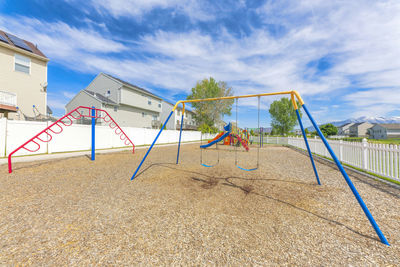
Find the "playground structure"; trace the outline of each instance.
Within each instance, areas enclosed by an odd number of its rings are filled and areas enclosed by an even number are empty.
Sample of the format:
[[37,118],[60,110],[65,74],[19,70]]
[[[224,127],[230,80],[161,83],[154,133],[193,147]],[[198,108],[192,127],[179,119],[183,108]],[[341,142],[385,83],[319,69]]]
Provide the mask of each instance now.
[[[178,146],[176,165],[179,163],[180,144],[181,142],[182,126],[184,117],[185,107],[185,103],[189,103],[207,101],[213,101],[231,99],[235,99],[236,103],[239,98],[250,98],[257,97],[259,101],[259,107],[260,105],[260,97],[264,96],[283,95],[290,95],[292,104],[295,110],[307,149],[308,153],[318,185],[321,185],[317,170],[314,161],[308,142],[302,122],[299,110],[299,108],[303,108],[308,117],[331,156],[352,192],[379,238],[383,244],[390,245],[360,195],[340,162],[334,152],[307,108],[303,100],[297,91],[284,91],[280,92],[250,95],[234,96],[214,98],[187,100],[181,100],[176,103],[163,125],[166,125],[177,107],[182,103],[182,113],[180,135]],[[163,130],[162,128],[160,130],[135,171],[131,178],[133,181],[137,174]],[[296,104],[296,98],[299,103],[300,107]],[[237,104],[236,105],[237,110]]]
[[[208,144],[200,146],[201,148],[205,148],[209,147],[214,144],[216,144],[222,142],[222,145],[237,146],[238,146],[242,145],[245,150],[249,152],[249,135],[248,131],[244,129],[244,130],[240,129],[237,127],[233,127],[231,123],[229,123],[224,127],[225,131],[221,132],[215,137],[211,140],[208,141]],[[229,133],[227,129],[227,128],[229,128]]]
[[[37,151],[41,148],[40,142],[47,143],[51,141],[53,137],[52,134],[59,134],[63,132],[63,126],[66,127],[73,125],[73,120],[77,120],[83,118],[91,118],[91,160],[95,160],[95,127],[96,119],[100,119],[104,120],[112,130],[114,130],[115,134],[119,136],[126,146],[132,145],[134,154],[135,146],[129,137],[125,133],[121,128],[109,114],[106,110],[99,109],[92,107],[79,106],[68,113],[44,129],[24,143],[17,148],[8,155],[8,169],[9,173],[12,173],[12,161],[11,161],[13,154],[14,154],[21,149],[24,149],[32,153]],[[32,144],[36,146],[34,149],[28,148],[28,144]]]

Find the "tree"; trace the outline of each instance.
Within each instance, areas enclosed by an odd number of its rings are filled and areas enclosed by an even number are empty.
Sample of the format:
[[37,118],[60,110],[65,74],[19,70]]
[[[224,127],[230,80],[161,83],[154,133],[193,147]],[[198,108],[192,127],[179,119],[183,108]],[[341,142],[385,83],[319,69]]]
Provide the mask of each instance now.
[[323,134],[325,137],[333,135],[336,135],[338,133],[338,129],[333,124],[330,123],[320,126],[320,129]]
[[250,134],[252,136],[256,135],[255,134],[253,129],[251,129]]
[[[231,110],[234,102],[233,98],[228,100],[209,101],[201,102],[193,102],[192,107],[194,108],[195,112],[194,118],[199,125],[207,124],[210,128],[221,122],[223,115],[231,115]],[[229,96],[232,96],[233,93],[232,88],[228,87],[226,83],[221,81],[217,82],[211,76],[210,79],[205,79],[197,82],[195,87],[192,88],[192,92],[187,98],[187,100],[198,99],[213,98]]]
[[[279,100],[276,100],[270,105],[269,112],[272,118],[271,126],[272,126],[275,134],[282,134],[280,135],[288,134],[297,124],[297,117],[296,112],[290,99],[284,97]],[[300,106],[298,102],[297,101],[297,105]],[[301,112],[299,111],[301,116]]]
[[306,135],[310,134],[309,133],[309,131],[306,127],[304,130]]
[[209,133],[213,134],[218,132],[218,129],[216,127],[207,125],[207,124],[204,123],[202,124],[198,127],[198,130],[202,132],[203,133]]

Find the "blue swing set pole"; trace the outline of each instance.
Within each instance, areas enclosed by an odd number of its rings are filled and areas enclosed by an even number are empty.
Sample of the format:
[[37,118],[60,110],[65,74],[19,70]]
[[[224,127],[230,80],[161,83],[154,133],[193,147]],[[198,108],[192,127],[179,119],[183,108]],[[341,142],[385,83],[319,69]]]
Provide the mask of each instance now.
[[354,185],[344,169],[342,165],[336,156],[329,144],[311,115],[304,104],[302,106],[317,132],[336,164],[345,179],[346,183],[347,183],[358,202],[373,227],[379,238],[381,242],[389,246],[390,246],[386,238],[380,229],[366,205],[356,189]]
[[301,119],[300,114],[298,109],[296,109],[296,113],[299,123],[304,139],[307,149],[310,159],[318,184],[319,185],[321,185],[317,170],[315,164],[307,138],[303,125]]
[[185,109],[185,105],[183,104],[182,114],[181,119],[180,129],[179,140],[178,146],[177,157],[176,164],[178,164],[179,160],[180,147],[181,141],[182,130],[184,115]]
[[[146,153],[136,170],[131,178],[131,180],[133,180],[141,167],[143,163],[147,157],[153,147],[160,135],[164,128],[165,127],[162,127],[158,133],[156,137],[153,142],[149,148]],[[175,110],[171,111],[171,112],[166,120],[162,126],[167,125],[168,122],[171,116],[174,112],[174,111]]]
[[91,160],[94,161],[95,159],[95,116],[96,111],[94,106],[92,106],[91,112],[92,118],[91,123]]

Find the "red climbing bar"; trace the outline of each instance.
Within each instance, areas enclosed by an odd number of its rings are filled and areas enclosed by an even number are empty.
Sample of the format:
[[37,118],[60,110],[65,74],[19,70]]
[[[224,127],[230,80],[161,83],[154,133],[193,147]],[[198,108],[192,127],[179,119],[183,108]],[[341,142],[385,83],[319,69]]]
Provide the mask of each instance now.
[[[51,133],[57,134],[62,133],[63,129],[62,125],[67,127],[73,124],[71,117],[76,120],[77,120],[83,117],[90,118],[94,118],[103,119],[107,123],[109,123],[110,128],[114,130],[115,134],[119,135],[121,140],[124,141],[125,139],[124,145],[132,145],[134,154],[135,146],[133,143],[118,124],[111,117],[106,110],[96,109],[95,117],[91,116],[91,108],[82,106],[79,106],[50,125],[30,139],[13,151],[8,155],[8,170],[10,174],[12,171],[12,164],[11,159],[12,155],[18,151],[22,148],[26,150],[32,152],[37,152],[40,148],[40,144],[36,141],[40,141],[46,143],[51,141],[52,137]],[[31,142],[37,145],[37,150],[31,150],[25,147],[25,146]],[[45,133],[49,139],[45,141],[39,137],[44,133]],[[56,125],[59,127],[60,131],[55,131],[51,128]],[[103,117],[100,116],[101,112],[103,112],[107,115]],[[62,121],[67,118],[67,123]],[[108,116],[109,120],[105,120]],[[119,132],[116,131],[119,130]]]

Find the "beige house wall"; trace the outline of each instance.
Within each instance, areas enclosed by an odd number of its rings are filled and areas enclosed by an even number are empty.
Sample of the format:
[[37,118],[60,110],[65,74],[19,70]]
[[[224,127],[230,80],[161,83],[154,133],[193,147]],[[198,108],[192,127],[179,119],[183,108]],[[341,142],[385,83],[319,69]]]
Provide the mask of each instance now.
[[[34,104],[41,114],[46,114],[47,98],[47,94],[41,85],[47,82],[47,59],[40,57],[21,49],[16,48],[14,49],[9,48],[7,44],[0,44],[0,91],[11,92],[17,94],[17,107],[25,114],[32,117],[35,116],[33,109]],[[26,57],[30,58],[31,62],[30,69],[30,74],[22,73],[24,72],[15,71],[15,54],[19,54]],[[15,113],[10,113],[9,118],[14,119],[18,118]]]

